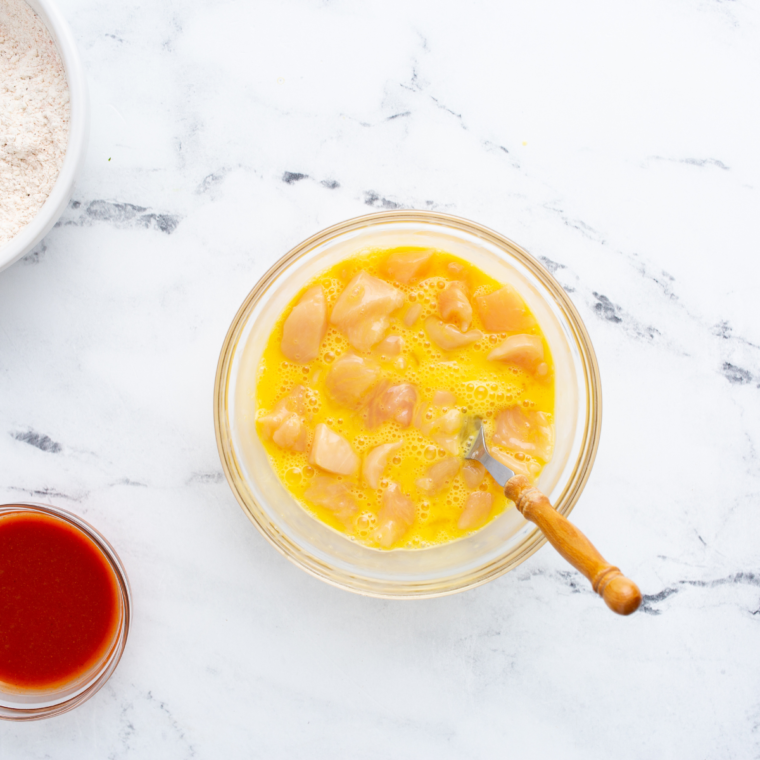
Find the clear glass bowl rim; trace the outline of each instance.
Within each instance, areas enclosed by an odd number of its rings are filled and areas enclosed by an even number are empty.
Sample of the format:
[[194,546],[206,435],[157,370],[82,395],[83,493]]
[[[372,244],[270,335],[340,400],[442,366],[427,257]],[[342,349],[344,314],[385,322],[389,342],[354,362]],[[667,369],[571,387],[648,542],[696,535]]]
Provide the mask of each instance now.
[[82,518],[64,509],[46,504],[20,501],[0,505],[0,510],[9,510],[35,512],[49,515],[63,520],[87,535],[101,550],[114,571],[120,590],[123,609],[122,624],[113,647],[104,659],[100,668],[93,674],[85,688],[72,696],[62,698],[59,702],[41,707],[10,707],[6,705],[0,705],[0,719],[12,721],[25,721],[38,720],[64,714],[85,702],[101,689],[115,670],[124,652],[130,628],[132,615],[132,604],[131,591],[126,571],[116,551],[100,532]]
[[489,228],[466,219],[445,213],[423,210],[393,210],[355,217],[321,230],[287,252],[262,276],[242,303],[229,328],[220,353],[214,387],[214,421],[217,446],[225,477],[243,511],[268,542],[290,561],[313,576],[332,585],[366,596],[394,599],[427,598],[448,595],[481,585],[508,572],[526,560],[546,543],[546,539],[538,529],[523,542],[504,555],[443,586],[439,583],[429,590],[415,586],[412,590],[390,582],[384,589],[366,588],[349,574],[325,564],[283,536],[275,527],[260,519],[256,511],[258,505],[248,503],[235,459],[228,419],[228,392],[230,370],[240,336],[249,314],[274,280],[295,261],[310,250],[340,235],[366,227],[392,222],[427,223],[465,232],[485,240],[516,259],[541,281],[561,311],[572,334],[582,362],[587,406],[581,451],[567,485],[554,506],[566,518],[575,506],[590,475],[597,452],[601,432],[602,410],[601,382],[598,364],[589,334],[576,308],[562,287],[545,267],[518,244]]

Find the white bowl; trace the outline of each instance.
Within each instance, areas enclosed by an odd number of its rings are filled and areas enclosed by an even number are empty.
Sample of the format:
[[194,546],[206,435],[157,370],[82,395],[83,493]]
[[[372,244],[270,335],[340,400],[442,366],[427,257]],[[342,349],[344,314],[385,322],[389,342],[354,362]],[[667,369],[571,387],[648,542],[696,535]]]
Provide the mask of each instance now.
[[50,0],[25,0],[40,18],[50,33],[61,58],[69,85],[70,103],[70,126],[66,155],[59,175],[48,198],[33,220],[18,232],[16,236],[0,248],[0,271],[9,266],[29,252],[49,232],[61,215],[71,199],[75,181],[84,161],[89,131],[89,102],[86,78],[71,30],[54,2]]

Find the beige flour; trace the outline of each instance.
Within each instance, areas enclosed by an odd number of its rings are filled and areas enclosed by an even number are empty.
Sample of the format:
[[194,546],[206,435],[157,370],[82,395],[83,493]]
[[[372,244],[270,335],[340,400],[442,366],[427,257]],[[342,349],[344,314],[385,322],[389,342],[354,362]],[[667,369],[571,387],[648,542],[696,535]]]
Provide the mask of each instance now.
[[64,160],[69,130],[69,91],[62,63],[49,33],[39,18],[23,0],[0,0],[0,248],[33,219],[51,192]]

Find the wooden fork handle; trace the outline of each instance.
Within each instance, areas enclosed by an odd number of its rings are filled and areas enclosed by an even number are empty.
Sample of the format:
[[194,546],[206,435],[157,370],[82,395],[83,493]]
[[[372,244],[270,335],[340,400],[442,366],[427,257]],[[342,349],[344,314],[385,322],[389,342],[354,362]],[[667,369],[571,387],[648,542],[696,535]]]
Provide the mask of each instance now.
[[505,486],[505,495],[514,502],[517,508],[526,519],[536,524],[556,550],[574,567],[590,580],[593,590],[602,597],[610,609],[621,615],[629,615],[638,609],[642,599],[640,591],[634,582],[622,575],[619,569],[606,561],[583,533],[554,509],[546,496],[533,486],[524,476],[519,475],[511,478]]

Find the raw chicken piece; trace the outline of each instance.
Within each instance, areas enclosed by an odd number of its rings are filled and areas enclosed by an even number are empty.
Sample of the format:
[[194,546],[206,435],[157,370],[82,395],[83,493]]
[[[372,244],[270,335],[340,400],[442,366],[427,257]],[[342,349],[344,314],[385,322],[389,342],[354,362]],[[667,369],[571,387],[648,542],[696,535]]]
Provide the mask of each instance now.
[[551,459],[554,442],[554,428],[546,413],[538,411],[527,411],[518,406],[514,406],[501,412],[496,418],[493,442],[513,452],[521,452],[546,463]]
[[276,445],[283,449],[301,452],[305,451],[307,447],[308,437],[307,429],[301,416],[295,413],[291,413],[272,435],[272,439]]
[[420,430],[426,435],[429,433],[432,422],[426,418],[430,408],[430,404],[423,401],[416,406],[412,421],[414,426]]
[[523,475],[528,478],[531,482],[535,482],[541,470],[541,465],[533,460],[519,460],[512,454],[495,445],[489,448],[489,452],[491,456],[512,470],[517,475]]
[[295,414],[303,418],[306,411],[306,392],[303,386],[297,384],[287,395],[280,399],[271,411],[257,419],[257,423],[261,436],[266,440],[271,440],[279,429],[291,415]]
[[483,333],[479,330],[474,329],[463,333],[453,325],[449,324],[445,324],[438,318],[431,316],[424,321],[425,330],[432,341],[440,348],[444,350],[451,350],[465,346],[475,342],[483,337]]
[[355,514],[358,508],[357,503],[346,484],[332,476],[317,472],[313,477],[309,486],[303,494],[306,499],[333,512],[340,519],[345,521]]
[[430,426],[428,436],[450,454],[457,455],[460,453],[460,446],[459,433],[462,427],[464,420],[464,416],[462,412],[456,408],[450,410],[432,422]]
[[453,406],[456,402],[456,395],[450,391],[442,390],[437,390],[434,395],[432,403],[437,406]]
[[502,288],[486,296],[480,296],[475,299],[479,313],[487,332],[524,332],[535,325],[535,320],[529,312],[522,298],[513,287],[505,284]]
[[519,366],[531,373],[536,373],[541,365],[546,367],[543,342],[539,336],[533,335],[519,334],[510,336],[488,354],[488,359],[492,361],[502,361]]
[[338,299],[331,314],[330,322],[338,327],[346,336],[350,344],[359,351],[368,351],[383,338],[390,323],[389,317],[391,313],[401,307],[404,301],[404,297],[400,290],[362,270],[351,280]]
[[402,337],[398,335],[390,335],[385,338],[374,348],[374,352],[384,358],[397,357],[403,349],[404,341]]
[[327,304],[322,287],[318,285],[307,290],[285,320],[283,327],[283,333],[281,346],[283,354],[290,361],[305,364],[317,358],[322,340],[327,330]]
[[402,441],[379,445],[366,454],[362,467],[362,475],[364,479],[372,489],[377,489],[383,473],[387,465],[389,457],[402,447]]
[[457,525],[462,530],[468,530],[481,527],[486,522],[491,511],[493,498],[491,493],[483,491],[477,491],[469,495],[465,503],[463,511],[459,517]]
[[463,413],[458,409],[454,408],[444,413],[433,421],[430,430],[430,434],[441,433],[458,433],[461,429],[464,418]]
[[341,435],[333,431],[324,422],[316,425],[314,440],[309,457],[309,463],[317,466],[329,472],[342,475],[353,475],[359,470],[360,458],[353,450],[349,442]]
[[417,321],[423,310],[421,303],[412,303],[409,307],[404,315],[403,320],[404,324],[408,327],[410,327]]
[[473,312],[463,284],[459,282],[449,282],[446,286],[440,293],[438,297],[438,308],[441,316],[445,322],[452,322],[458,324],[459,328],[462,332],[466,332],[471,325]]
[[438,493],[454,479],[458,473],[460,468],[460,459],[454,456],[449,456],[437,462],[429,467],[425,476],[416,481],[416,486],[431,495]]
[[452,277],[460,277],[465,271],[465,267],[460,263],[451,261],[445,266]]
[[486,473],[485,467],[479,462],[472,460],[467,460],[463,463],[462,470],[462,475],[467,488],[472,491],[476,490],[484,480]]
[[459,436],[457,435],[439,433],[431,436],[432,440],[445,451],[449,454],[456,456],[460,454]]
[[374,535],[376,541],[384,548],[388,548],[398,541],[411,527],[415,518],[415,506],[411,499],[403,493],[400,486],[392,481],[382,496],[382,504],[378,514],[378,528]]
[[348,352],[338,359],[330,368],[325,380],[325,386],[328,393],[333,400],[352,409],[358,409],[363,406],[380,377],[380,369],[372,361]]
[[367,428],[372,429],[385,422],[391,420],[396,421],[401,427],[407,427],[411,424],[417,399],[417,392],[414,386],[410,384],[391,385],[383,384],[372,394],[367,406]]
[[403,284],[409,283],[411,279],[421,275],[424,271],[433,255],[434,251],[429,249],[414,249],[390,254],[381,267],[382,272],[391,279]]

